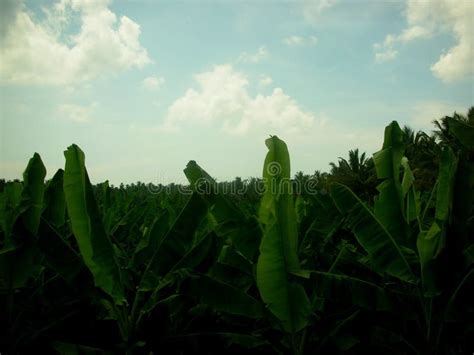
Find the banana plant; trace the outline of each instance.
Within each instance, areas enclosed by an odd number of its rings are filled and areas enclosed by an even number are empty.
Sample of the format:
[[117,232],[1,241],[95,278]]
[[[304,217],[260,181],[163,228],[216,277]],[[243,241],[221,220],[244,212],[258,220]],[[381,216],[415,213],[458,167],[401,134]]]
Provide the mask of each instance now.
[[[107,295],[99,299],[112,318],[116,320],[126,351],[133,351],[140,343],[140,330],[157,306],[172,302],[183,295],[178,289],[187,289],[197,303],[210,306],[217,311],[253,318],[262,318],[263,310],[261,303],[245,292],[224,281],[216,279],[210,274],[196,270],[206,259],[212,265],[222,244],[214,232],[214,224],[209,221],[208,209],[213,210],[215,202],[207,202],[195,191],[189,198],[187,203],[171,224],[168,223],[169,213],[163,211],[144,232],[127,267],[118,261],[120,253],[108,234],[90,183],[85,165],[84,153],[74,144],[65,152],[66,162],[64,177],[64,190],[68,214],[70,219],[73,233],[79,247],[81,258],[91,273],[96,287]],[[237,333],[231,338],[229,332],[221,337],[240,339]],[[223,302],[222,293],[230,296]]]
[[[428,228],[425,227],[429,217],[426,211],[429,207],[430,200],[426,205],[422,214],[419,194],[414,187],[414,178],[407,160],[403,155],[403,133],[396,122],[392,122],[385,130],[385,138],[382,150],[374,154],[374,159],[377,175],[381,182],[377,188],[379,192],[373,209],[366,205],[346,186],[339,184],[332,185],[331,196],[340,213],[346,217],[345,228],[353,233],[359,243],[368,255],[371,267],[376,272],[396,278],[403,288],[407,290],[407,296],[414,294],[419,303],[419,317],[421,321],[424,340],[420,346],[425,351],[437,351],[446,315],[449,311],[458,293],[471,279],[473,270],[464,271],[463,276],[453,288],[440,290],[440,262],[443,258],[452,223],[453,214],[454,192],[457,179],[461,179],[464,172],[457,170],[460,153],[456,156],[449,145],[443,149],[439,170],[438,180],[432,195],[436,196],[435,211]],[[437,333],[433,328],[438,327]],[[446,300],[444,306],[442,300]]]
[[[78,244],[81,258],[92,275],[96,287],[102,290],[108,296],[99,298],[110,313],[112,318],[116,320],[127,351],[133,349],[136,344],[135,335],[142,317],[152,310],[160,301],[157,292],[163,288],[163,281],[168,273],[172,271],[174,265],[190,254],[194,249],[188,250],[193,244],[192,235],[206,212],[206,207],[196,196],[190,200],[170,229],[167,224],[158,232],[154,232],[144,246],[143,242],[137,251],[141,251],[142,260],[147,266],[135,288],[125,281],[131,276],[118,261],[119,251],[106,232],[92,188],[85,165],[84,152],[75,145],[71,145],[65,153],[66,161],[64,176],[64,194],[73,234]],[[193,267],[203,258],[193,254],[194,263],[188,260],[188,267]],[[196,242],[196,246],[202,245]]]
[[190,183],[193,190],[200,195],[209,207],[210,214],[215,225],[214,231],[223,238],[228,239],[230,243],[248,259],[254,261],[257,253],[261,238],[260,231],[257,219],[252,216],[248,216],[230,197],[219,191],[219,186],[213,178],[194,161],[190,161],[184,170],[184,172]]
[[[19,293],[21,289],[27,288],[29,279],[39,277],[39,270],[38,249],[35,236],[39,227],[44,189],[44,179],[46,171],[39,155],[36,154],[31,158],[23,175],[24,180],[23,184],[14,182],[7,184],[1,196],[1,214],[2,226],[1,230],[0,271],[1,322],[5,327],[2,332],[6,338],[17,339],[21,336],[19,326],[22,320],[20,309],[22,309],[22,301]],[[13,344],[7,350],[12,350]]]
[[291,187],[290,174],[290,159],[286,144],[275,135],[265,141],[268,150],[263,169],[263,178],[265,186],[265,191],[260,204],[259,218],[263,231],[263,237],[259,247],[260,254],[258,258],[256,270],[256,281],[262,299],[271,313],[278,319],[281,325],[281,329],[289,334],[292,351],[296,354],[301,353],[301,347],[298,341],[303,335],[297,334],[308,325],[311,311],[309,300],[303,286],[291,278],[291,274],[300,271],[300,265],[297,252],[298,248],[296,215]]
[[334,183],[327,189],[295,194],[292,187],[288,146],[275,135],[265,141],[268,150],[263,167],[263,191],[247,195],[230,194],[193,160],[183,170],[190,184],[185,193],[174,184],[171,192],[153,191],[143,184],[117,188],[106,182],[95,186],[90,182],[83,151],[74,144],[65,151],[65,169],[59,169],[49,181],[45,181],[46,170],[38,153],[29,160],[21,181],[0,182],[0,350],[15,354],[43,350],[48,353],[150,353],[164,348],[175,352],[240,353],[328,353],[335,354],[388,351],[411,354],[462,353],[472,336],[472,293],[474,277],[473,209],[474,195],[474,129],[469,122],[446,118],[450,139],[440,143],[437,181],[431,191],[416,191],[417,171],[405,156],[405,134],[394,121],[386,129],[382,149],[374,154],[373,163],[379,183],[373,203],[357,195],[343,184]]

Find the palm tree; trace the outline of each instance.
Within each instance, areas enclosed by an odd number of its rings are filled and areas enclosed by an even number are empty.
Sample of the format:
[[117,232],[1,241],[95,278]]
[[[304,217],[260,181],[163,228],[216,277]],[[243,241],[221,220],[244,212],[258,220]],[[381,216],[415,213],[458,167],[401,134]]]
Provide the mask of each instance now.
[[318,185],[324,186],[327,185],[327,181],[329,176],[329,173],[325,172],[321,172],[320,170],[315,170],[315,171],[311,177],[311,179],[312,179],[318,183]]
[[295,174],[293,182],[293,192],[297,194],[301,194],[303,192],[308,180],[311,178],[309,175],[305,174],[301,171],[300,171]]
[[430,136],[424,132],[420,131],[416,132],[408,126],[404,126],[403,130],[404,134],[405,150],[405,154],[408,159],[415,178],[415,186],[420,191],[430,190],[436,181],[439,161],[441,154],[441,147],[437,144],[435,136]]
[[333,162],[330,163],[331,169],[331,173],[334,177],[334,175],[347,176],[351,176],[359,178],[366,172],[367,164],[369,159],[367,158],[365,152],[359,156],[359,149],[357,148],[354,150],[350,150],[348,156],[349,154],[349,159],[347,160],[341,157],[338,158],[338,163],[336,164]]
[[405,125],[402,130],[403,132],[404,142],[406,145],[410,145],[415,144],[416,140],[417,140],[418,136],[421,131],[415,134],[415,131],[411,128],[410,127]]
[[330,180],[334,182],[339,182],[351,188],[357,195],[368,197],[373,193],[376,183],[375,173],[372,158],[367,158],[365,152],[359,155],[359,149],[357,148],[348,152],[348,160],[341,157],[338,158],[337,164],[333,162],[330,163],[331,168],[330,173],[331,175]]
[[469,125],[474,126],[474,107],[470,107],[466,115],[459,114],[456,112],[454,112],[453,116],[445,116],[440,119],[432,121],[436,128],[433,132],[436,139],[443,145],[449,145],[455,148],[459,147],[457,140],[449,131],[449,127],[448,120],[453,119],[462,123]]
[[471,107],[470,107],[467,114],[468,124],[473,125],[474,125],[474,106],[473,106]]

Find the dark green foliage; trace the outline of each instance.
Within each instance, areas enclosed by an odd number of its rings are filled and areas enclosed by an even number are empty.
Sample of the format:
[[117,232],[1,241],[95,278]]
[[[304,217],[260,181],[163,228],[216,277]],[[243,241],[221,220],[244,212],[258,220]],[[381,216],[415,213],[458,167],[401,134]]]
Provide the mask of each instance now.
[[45,183],[46,170],[38,153],[30,159],[21,181],[0,182],[0,352],[11,354],[35,353],[80,354],[186,354],[190,353],[225,354],[464,354],[472,352],[474,332],[474,239],[474,109],[466,117],[455,113],[436,122],[435,136],[399,127],[395,121],[386,127],[383,148],[371,158],[355,149],[349,152],[349,158],[331,164],[331,173],[297,174],[290,180],[290,155],[286,143],[274,136],[266,140],[268,151],[261,178],[218,183],[194,161],[190,161],[184,171],[190,185],[146,185],[142,183],[115,187],[106,182],[95,186],[90,183],[83,152],[74,144],[65,153],[66,165]]

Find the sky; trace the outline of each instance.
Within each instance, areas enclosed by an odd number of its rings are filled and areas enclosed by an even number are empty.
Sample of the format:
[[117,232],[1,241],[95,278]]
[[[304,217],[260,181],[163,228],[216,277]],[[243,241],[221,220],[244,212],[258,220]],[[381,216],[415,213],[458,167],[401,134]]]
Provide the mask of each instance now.
[[29,0],[0,0],[0,178],[20,178],[29,158],[36,152],[40,153],[50,178],[58,168],[64,168],[64,150],[73,143],[79,145],[86,155],[86,164],[91,180],[96,183],[107,180],[114,184],[142,181],[155,183],[186,182],[183,170],[189,160],[194,160],[219,181],[260,176],[266,151],[264,140],[276,134],[288,144],[293,172],[329,171],[329,162],[345,157],[350,149],[358,148],[370,155],[382,147],[384,127],[394,120],[415,129],[432,130],[431,121],[454,112],[465,113],[474,102],[474,2],[458,0],[358,1],[354,0],[272,1],[241,1],[63,0],[55,1]]

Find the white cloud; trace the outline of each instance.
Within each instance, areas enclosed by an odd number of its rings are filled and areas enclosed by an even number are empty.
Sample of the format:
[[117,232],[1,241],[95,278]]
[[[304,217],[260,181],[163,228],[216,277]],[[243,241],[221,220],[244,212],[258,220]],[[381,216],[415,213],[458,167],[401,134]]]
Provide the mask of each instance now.
[[405,30],[398,36],[398,40],[402,43],[407,43],[411,41],[419,39],[428,38],[432,35],[431,31],[426,28],[421,26],[416,25]]
[[[45,9],[45,20],[41,22],[24,6],[19,6],[13,15],[10,26],[1,34],[0,60],[0,81],[18,84],[31,84],[64,85],[85,82],[103,75],[111,74],[134,67],[140,68],[150,62],[146,49],[139,44],[140,26],[126,16],[119,17],[109,9],[109,0],[94,1],[90,0],[62,0]],[[78,18],[80,23],[80,31],[73,35],[68,35],[68,26]]]
[[415,26],[405,29],[401,34],[397,35],[388,34],[385,38],[383,43],[378,43],[374,44],[375,56],[376,62],[383,62],[395,59],[399,52],[393,46],[400,44],[405,44],[418,39],[428,38],[432,36],[432,33],[427,28],[416,25]]
[[374,45],[376,59],[384,56],[392,60],[395,56],[387,54],[395,52],[394,46],[407,43],[421,39],[425,39],[443,32],[451,33],[457,43],[445,53],[441,54],[437,62],[433,64],[430,68],[435,76],[445,82],[452,82],[467,78],[471,78],[474,74],[474,52],[473,48],[474,38],[474,3],[470,1],[446,0],[431,0],[427,1],[407,0],[406,16],[408,27],[398,35],[389,34],[385,38],[384,43]]
[[379,63],[392,60],[398,55],[398,51],[397,51],[392,48],[388,48],[381,51],[379,51],[375,53],[375,61]]
[[165,81],[166,80],[162,77],[159,77],[152,76],[145,78],[142,83],[143,87],[149,90],[156,90],[160,88],[164,85]]
[[261,76],[259,81],[259,85],[263,87],[264,86],[268,86],[272,84],[273,83],[273,79],[271,77],[267,76]]
[[259,94],[253,99],[249,100],[244,108],[241,119],[236,122],[230,120],[224,121],[224,126],[225,130],[231,133],[242,134],[247,132],[251,129],[270,129],[278,131],[294,132],[311,126],[315,117],[311,113],[302,111],[295,100],[285,94],[281,88],[275,88],[270,96],[266,96]]
[[93,121],[93,112],[97,106],[97,103],[94,103],[88,106],[84,106],[75,104],[63,104],[59,105],[57,110],[60,118],[69,121],[79,123],[85,123]]
[[328,9],[333,6],[338,0],[304,0],[302,10],[304,19],[308,22],[313,24],[317,23],[320,17],[322,12]]
[[269,57],[269,53],[265,46],[261,46],[255,53],[251,53],[243,52],[240,55],[238,59],[239,62],[250,63],[257,63]]
[[302,36],[293,35],[291,36],[285,37],[282,41],[285,45],[292,46],[312,46],[316,45],[317,41],[317,37],[315,36],[302,37]]
[[165,121],[160,129],[170,131],[185,125],[216,125],[229,134],[244,134],[252,130],[265,130],[270,133],[277,131],[294,132],[311,126],[314,120],[313,114],[302,110],[294,99],[284,93],[281,88],[275,88],[271,95],[265,96],[260,94],[255,97],[251,97],[247,88],[249,83],[247,77],[243,74],[234,70],[231,65],[217,65],[210,71],[196,75],[195,79],[198,85],[198,89],[188,89],[186,93],[175,101],[169,108]]

